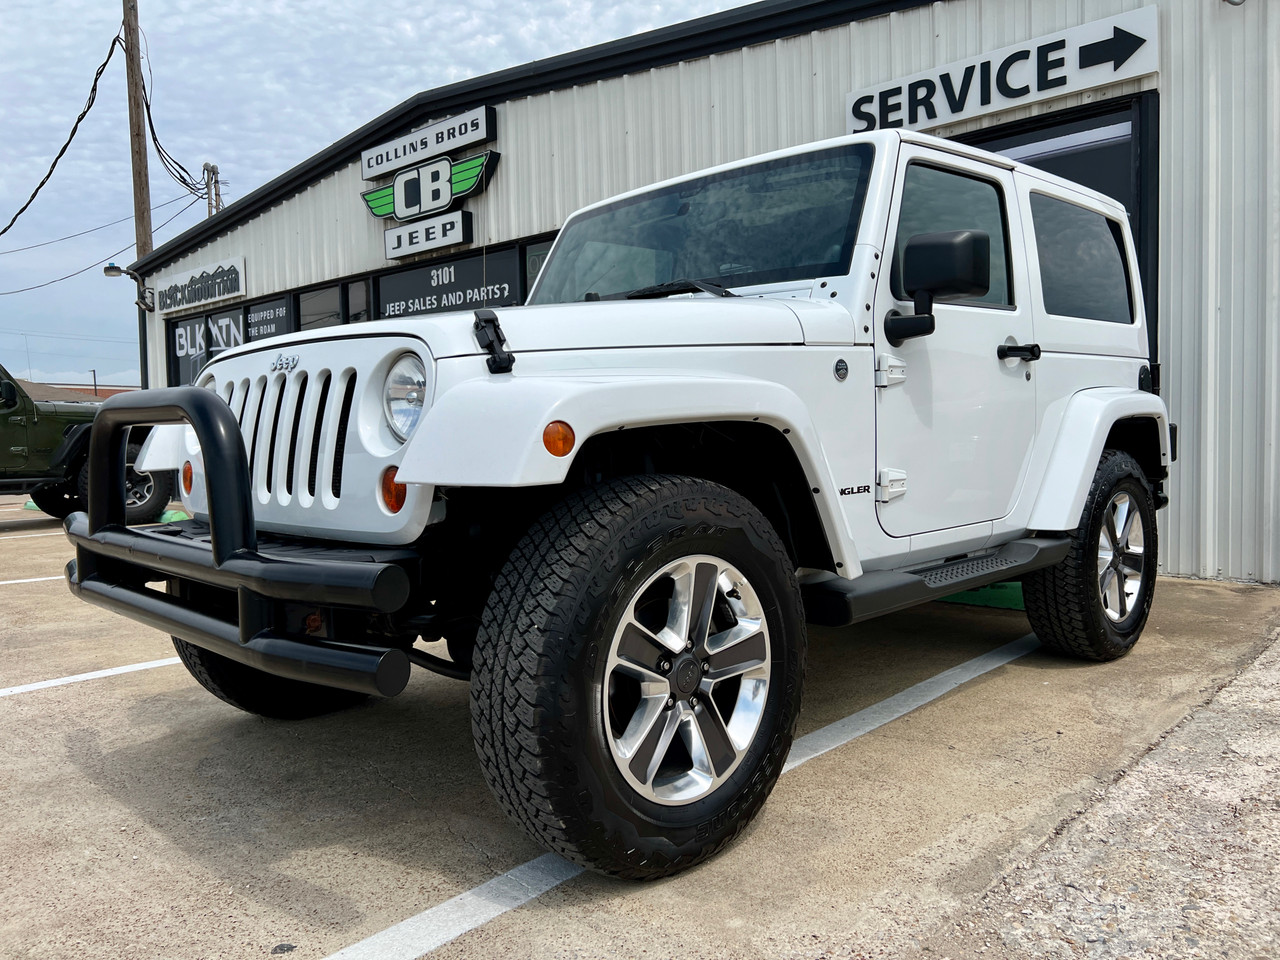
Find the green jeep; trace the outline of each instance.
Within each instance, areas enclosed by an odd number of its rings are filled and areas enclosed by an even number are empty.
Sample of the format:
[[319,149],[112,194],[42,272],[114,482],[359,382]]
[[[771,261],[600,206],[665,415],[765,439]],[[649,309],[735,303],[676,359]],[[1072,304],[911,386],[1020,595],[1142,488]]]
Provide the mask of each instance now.
[[[93,401],[37,401],[0,365],[0,493],[29,495],[38,508],[61,520],[75,510],[86,510],[90,427],[100,405]],[[172,473],[139,473],[132,468],[146,434],[146,427],[131,433],[126,458],[127,520],[131,523],[153,522],[163,514],[173,494]]]

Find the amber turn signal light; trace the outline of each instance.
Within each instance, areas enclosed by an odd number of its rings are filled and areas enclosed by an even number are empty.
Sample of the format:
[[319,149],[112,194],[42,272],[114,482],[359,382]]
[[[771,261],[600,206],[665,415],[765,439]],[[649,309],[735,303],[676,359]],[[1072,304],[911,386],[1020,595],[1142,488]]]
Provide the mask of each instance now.
[[544,429],[543,436],[544,445],[548,452],[557,457],[567,456],[573,449],[575,442],[575,435],[571,426],[566,422],[558,420],[550,422]]
[[189,496],[192,492],[194,471],[191,461],[187,461],[183,464],[182,471],[182,485],[184,494]]
[[402,509],[406,501],[407,493],[407,485],[395,482],[398,472],[398,467],[392,466],[384,471],[381,481],[381,493],[383,501],[390,512],[397,513]]

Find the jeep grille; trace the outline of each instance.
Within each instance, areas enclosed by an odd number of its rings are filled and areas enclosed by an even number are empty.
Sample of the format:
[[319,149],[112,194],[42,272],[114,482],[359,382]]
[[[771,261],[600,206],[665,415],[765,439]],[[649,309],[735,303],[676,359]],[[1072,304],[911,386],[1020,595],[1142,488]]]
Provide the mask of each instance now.
[[304,509],[319,500],[333,508],[341,498],[344,455],[357,379],[354,369],[309,371],[297,369],[249,378],[219,380],[216,372],[206,386],[220,395],[237,415],[249,460],[251,482],[257,502],[266,503],[273,499],[285,506],[295,501]]

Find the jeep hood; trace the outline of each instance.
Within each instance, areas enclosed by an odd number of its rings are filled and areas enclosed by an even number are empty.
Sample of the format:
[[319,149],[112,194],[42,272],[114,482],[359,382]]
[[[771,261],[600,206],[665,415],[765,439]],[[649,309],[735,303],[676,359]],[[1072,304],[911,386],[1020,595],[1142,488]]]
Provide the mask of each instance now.
[[[784,344],[803,343],[804,331],[794,312],[779,300],[741,297],[719,298],[699,297],[658,300],[610,301],[535,306],[494,310],[507,340],[507,348],[514,353],[539,351],[639,347],[670,347],[745,344]],[[437,357],[479,353],[473,332],[474,314],[450,315],[448,321],[462,320],[463,342],[451,342],[447,352],[439,351],[432,337],[427,338]]]
[[[838,309],[848,322],[848,313],[832,304],[816,304],[806,300],[783,300],[752,297],[717,298],[698,296],[657,300],[611,301],[495,308],[508,348],[512,353],[616,348],[794,344],[805,342],[804,328],[797,314]],[[436,359],[484,354],[476,341],[474,311],[411,316],[326,328],[321,331],[290,335],[227,352],[226,357],[256,349],[288,354],[292,345],[362,335],[413,335],[424,339]]]
[[69,422],[92,421],[95,416],[101,403],[92,401],[36,401],[37,415],[55,417]]

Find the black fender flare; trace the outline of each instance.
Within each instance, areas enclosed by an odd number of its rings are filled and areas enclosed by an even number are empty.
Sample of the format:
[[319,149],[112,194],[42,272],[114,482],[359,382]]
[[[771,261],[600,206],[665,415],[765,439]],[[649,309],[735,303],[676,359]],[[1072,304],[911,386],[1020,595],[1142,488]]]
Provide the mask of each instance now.
[[[62,478],[62,482],[74,482],[78,477],[81,467],[89,456],[90,438],[93,421],[72,424],[64,434],[62,441],[56,449],[51,460],[51,467]],[[151,429],[148,424],[130,429],[129,442],[141,443],[147,436]]]

